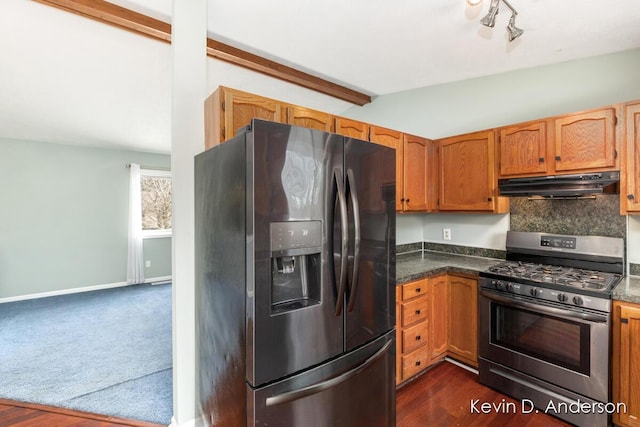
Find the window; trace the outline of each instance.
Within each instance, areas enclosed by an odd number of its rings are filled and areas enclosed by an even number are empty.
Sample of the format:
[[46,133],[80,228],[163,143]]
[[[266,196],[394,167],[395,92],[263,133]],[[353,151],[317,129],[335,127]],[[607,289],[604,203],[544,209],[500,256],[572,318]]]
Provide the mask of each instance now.
[[172,184],[170,171],[166,171],[142,169],[141,174],[142,219],[142,225],[143,237],[147,238],[152,237],[166,237],[171,236],[172,222]]

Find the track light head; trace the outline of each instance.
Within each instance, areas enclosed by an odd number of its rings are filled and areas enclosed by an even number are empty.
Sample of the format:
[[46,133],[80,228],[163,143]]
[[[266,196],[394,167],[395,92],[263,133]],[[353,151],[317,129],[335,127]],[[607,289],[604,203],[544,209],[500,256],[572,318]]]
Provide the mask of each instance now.
[[510,43],[511,42],[523,34],[524,30],[520,29],[515,26],[515,14],[512,14],[508,25],[506,28],[508,33],[509,39]]
[[492,0],[491,3],[488,14],[484,17],[481,21],[482,24],[488,27],[494,27],[495,23],[496,15],[498,14],[499,8],[499,1],[501,0]]

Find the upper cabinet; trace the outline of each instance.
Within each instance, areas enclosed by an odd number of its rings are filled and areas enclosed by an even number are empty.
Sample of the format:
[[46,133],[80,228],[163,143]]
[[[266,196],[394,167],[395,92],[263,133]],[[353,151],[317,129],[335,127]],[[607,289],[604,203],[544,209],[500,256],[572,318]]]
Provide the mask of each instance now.
[[600,110],[578,114],[569,115],[555,119],[555,170],[559,172],[607,169],[616,168],[615,126],[616,122],[615,109],[609,108]]
[[277,101],[236,90],[220,86],[205,102],[205,148],[209,148],[233,137],[237,130],[249,124],[253,118],[281,122],[285,121],[282,105]]
[[551,127],[547,121],[541,121],[526,124],[504,127],[499,130],[499,172],[501,177],[536,174],[546,174],[549,169],[549,163],[547,151],[548,131]]
[[508,201],[497,198],[497,181],[495,171],[495,146],[494,131],[490,130],[442,139],[438,141],[439,153],[439,201],[438,206],[440,211],[471,211],[504,212],[508,211]]
[[369,139],[369,125],[365,123],[354,120],[348,119],[341,117],[335,117],[335,132],[342,135],[366,141],[370,140]]
[[625,107],[626,129],[626,139],[623,150],[624,155],[623,157],[624,161],[622,169],[621,188],[620,194],[621,198],[621,207],[622,213],[640,213],[640,103],[629,104]]
[[399,201],[400,209],[396,203],[396,209],[406,212],[419,211],[429,211],[434,210],[435,188],[437,188],[435,179],[436,177],[434,163],[436,156],[436,146],[432,140],[411,135],[405,134],[403,140],[402,159],[403,157],[402,180],[396,183],[402,183],[401,187],[397,185],[397,191],[401,196]]
[[334,132],[334,117],[330,114],[294,105],[288,105],[286,108],[286,123],[307,128],[315,129],[327,132]]
[[508,126],[499,129],[499,177],[504,178],[520,176],[550,175],[617,170],[619,166],[616,145],[616,108],[605,108],[575,114],[565,115],[538,121]]

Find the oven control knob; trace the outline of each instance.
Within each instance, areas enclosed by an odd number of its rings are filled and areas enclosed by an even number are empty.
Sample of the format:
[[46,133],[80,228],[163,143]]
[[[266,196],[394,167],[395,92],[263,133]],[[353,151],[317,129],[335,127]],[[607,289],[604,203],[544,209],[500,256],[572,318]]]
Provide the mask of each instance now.
[[495,286],[496,289],[500,290],[504,290],[505,288],[505,283],[499,280],[494,282]]
[[508,292],[513,292],[514,288],[514,285],[511,283],[507,283],[506,287]]
[[530,294],[535,297],[536,296],[538,296],[539,292],[540,291],[536,288],[531,288],[530,290]]
[[583,305],[583,300],[582,298],[578,296],[574,296],[573,299],[574,304],[577,305]]
[[562,293],[559,293],[557,299],[562,302],[566,302],[568,298],[566,294]]

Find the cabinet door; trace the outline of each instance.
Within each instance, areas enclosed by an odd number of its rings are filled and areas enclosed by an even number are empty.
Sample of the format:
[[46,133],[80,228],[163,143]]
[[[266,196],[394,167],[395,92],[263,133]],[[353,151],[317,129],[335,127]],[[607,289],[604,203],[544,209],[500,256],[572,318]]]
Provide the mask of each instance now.
[[613,108],[591,112],[572,115],[555,119],[555,171],[568,171],[612,168],[616,165],[615,142],[615,112]]
[[613,402],[620,402],[626,404],[626,412],[614,413],[613,420],[616,424],[627,426],[640,426],[640,305],[614,302],[613,329]]
[[403,137],[401,132],[371,125],[369,138],[371,142],[387,146],[396,149],[396,210],[398,211],[402,210],[403,186]]
[[429,153],[431,141],[427,139],[410,135],[404,135],[403,146],[404,144],[403,155],[404,159],[403,170],[404,198],[400,200],[404,211],[424,211],[428,210],[428,199],[429,193],[427,179],[427,171],[429,167]]
[[226,140],[235,136],[237,130],[249,124],[252,118],[256,118],[261,119],[278,122],[284,122],[282,114],[281,104],[274,100],[238,91],[225,88],[224,93],[222,108],[224,120],[224,126],[221,130],[222,134],[222,140]]
[[468,363],[477,367],[477,280],[470,278],[452,275],[449,275],[450,308],[449,321],[450,332],[449,337],[449,350],[462,358]]
[[546,173],[548,169],[547,152],[547,122],[540,122],[521,126],[511,126],[500,129],[499,150],[499,165],[500,175],[504,177],[511,176],[536,174],[539,173]]
[[334,132],[334,120],[333,116],[327,113],[292,105],[286,106],[287,118],[287,123],[307,128],[315,129],[327,132]]
[[401,313],[402,291],[401,286],[396,286],[396,307],[395,305],[396,312],[396,372],[396,385],[400,384],[403,380],[402,375],[402,345],[403,347],[402,334]]
[[440,184],[439,189],[439,210],[454,211],[494,211],[495,178],[494,169],[494,131],[487,131],[447,138],[439,141]]
[[369,125],[366,123],[340,117],[335,117],[335,132],[341,135],[367,141],[369,140]]
[[429,325],[430,335],[429,339],[430,349],[430,359],[433,360],[444,356],[448,348],[449,341],[448,337],[449,309],[449,287],[446,275],[430,278],[429,296],[430,300],[430,320]]
[[627,187],[621,191],[621,205],[626,204],[627,211],[636,212],[640,212],[640,104],[626,106],[626,124],[627,128],[626,135],[626,148],[625,163],[622,167],[623,175],[623,180],[622,185]]

